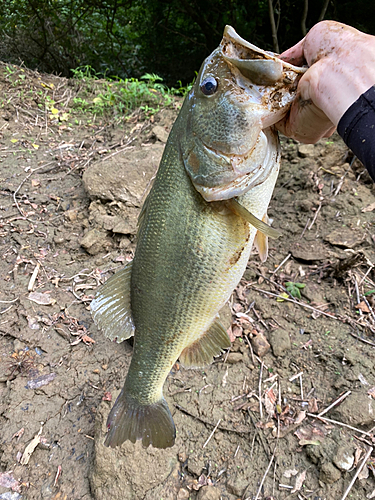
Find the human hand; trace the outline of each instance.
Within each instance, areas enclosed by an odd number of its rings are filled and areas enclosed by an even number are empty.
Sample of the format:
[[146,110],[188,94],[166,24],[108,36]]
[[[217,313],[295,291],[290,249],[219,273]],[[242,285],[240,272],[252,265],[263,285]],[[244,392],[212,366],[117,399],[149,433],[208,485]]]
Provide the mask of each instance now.
[[368,35],[346,25],[332,21],[322,21],[313,27],[303,40],[280,55],[280,58],[295,65],[307,64],[309,68],[299,81],[296,97],[286,117],[276,124],[277,129],[285,135],[304,143],[314,143],[323,137],[329,137],[335,130],[340,119],[345,112],[358,98],[362,94],[375,84],[375,36]]

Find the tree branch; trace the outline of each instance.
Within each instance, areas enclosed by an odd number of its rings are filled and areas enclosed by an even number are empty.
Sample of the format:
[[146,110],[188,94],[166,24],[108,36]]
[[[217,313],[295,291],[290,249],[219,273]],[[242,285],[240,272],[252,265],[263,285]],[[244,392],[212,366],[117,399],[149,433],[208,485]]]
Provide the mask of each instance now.
[[273,48],[276,53],[279,53],[279,47],[277,34],[277,30],[275,21],[273,5],[273,1],[272,0],[268,0],[269,12],[272,36],[273,44]]

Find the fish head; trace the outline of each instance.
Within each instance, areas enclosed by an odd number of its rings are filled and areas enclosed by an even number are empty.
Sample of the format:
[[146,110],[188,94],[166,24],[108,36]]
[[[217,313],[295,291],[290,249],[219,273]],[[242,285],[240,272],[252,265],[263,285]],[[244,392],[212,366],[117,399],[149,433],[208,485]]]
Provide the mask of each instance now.
[[195,83],[184,104],[186,123],[186,132],[181,142],[181,149],[185,167],[195,187],[208,202],[226,199],[243,194],[266,179],[279,154],[277,134],[271,127],[285,115],[295,95],[298,80],[305,70],[286,63],[273,54],[262,50],[241,38],[231,27],[226,26],[221,44],[204,62],[200,70]]

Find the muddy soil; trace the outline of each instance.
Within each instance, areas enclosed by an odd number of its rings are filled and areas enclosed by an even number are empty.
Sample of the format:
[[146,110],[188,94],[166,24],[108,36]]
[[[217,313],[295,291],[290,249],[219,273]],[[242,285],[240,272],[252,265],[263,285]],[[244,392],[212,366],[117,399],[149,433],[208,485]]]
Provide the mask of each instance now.
[[123,383],[132,353],[131,343],[115,344],[104,338],[91,319],[89,305],[97,287],[133,257],[137,215],[157,169],[167,135],[176,116],[180,101],[149,119],[137,110],[128,120],[95,117],[76,108],[80,98],[94,99],[94,90],[77,83],[0,64],[0,280],[0,499],[15,500],[142,499],[146,500],[219,499],[342,499],[349,486],[351,500],[375,498],[374,462],[375,422],[375,222],[375,189],[366,172],[338,137],[305,147],[283,138],[283,165],[268,214],[283,236],[272,242],[267,262],[262,264],[254,251],[244,277],[223,314],[233,342],[232,348],[205,370],[185,370],[176,363],[167,381],[164,391],[177,427],[176,444],[169,450],[146,449],[128,442],[114,451],[103,446],[106,417]]

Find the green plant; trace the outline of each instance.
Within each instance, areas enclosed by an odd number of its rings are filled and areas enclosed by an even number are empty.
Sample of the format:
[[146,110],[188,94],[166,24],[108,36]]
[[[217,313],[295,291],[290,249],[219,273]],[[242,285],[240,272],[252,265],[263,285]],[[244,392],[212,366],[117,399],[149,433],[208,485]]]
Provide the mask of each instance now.
[[286,282],[285,285],[286,290],[294,297],[300,299],[301,297],[300,289],[301,291],[306,285],[302,283],[294,282]]

